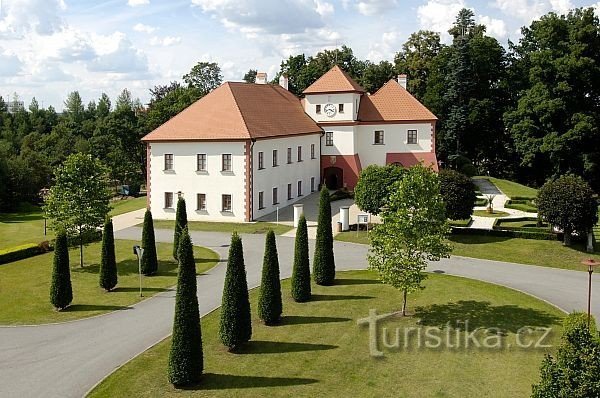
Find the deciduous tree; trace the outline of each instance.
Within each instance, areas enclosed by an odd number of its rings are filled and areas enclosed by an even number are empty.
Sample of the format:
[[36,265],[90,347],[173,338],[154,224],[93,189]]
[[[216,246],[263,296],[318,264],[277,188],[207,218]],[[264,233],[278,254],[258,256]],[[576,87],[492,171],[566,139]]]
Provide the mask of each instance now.
[[390,194],[390,190],[394,183],[402,178],[404,173],[404,169],[395,165],[380,166],[378,165],[370,165],[361,171],[359,177],[357,184],[354,190],[356,205],[362,210],[377,215],[386,204]]

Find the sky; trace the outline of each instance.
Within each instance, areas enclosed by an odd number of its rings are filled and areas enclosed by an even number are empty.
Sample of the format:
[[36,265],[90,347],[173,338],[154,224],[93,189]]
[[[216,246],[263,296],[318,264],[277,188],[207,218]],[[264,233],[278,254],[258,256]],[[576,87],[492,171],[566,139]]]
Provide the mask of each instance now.
[[42,107],[51,105],[60,111],[69,92],[78,90],[85,102],[98,99],[104,91],[113,99],[126,87],[145,104],[149,98],[149,89],[156,85],[178,80],[199,61],[218,62],[226,80],[240,80],[248,69],[264,70],[271,78],[275,75],[283,58],[300,53],[313,54],[323,49],[332,49],[345,44],[353,49],[357,57],[374,61],[391,60],[411,33],[423,28],[441,32],[443,41],[449,42],[447,31],[462,7],[473,9],[478,22],[487,25],[489,34],[495,37],[505,46],[509,40],[518,41],[521,27],[549,11],[565,14],[570,8],[593,6],[600,12],[600,1],[594,0],[170,0],[0,0],[0,96],[13,98],[14,92],[28,105],[34,95]]

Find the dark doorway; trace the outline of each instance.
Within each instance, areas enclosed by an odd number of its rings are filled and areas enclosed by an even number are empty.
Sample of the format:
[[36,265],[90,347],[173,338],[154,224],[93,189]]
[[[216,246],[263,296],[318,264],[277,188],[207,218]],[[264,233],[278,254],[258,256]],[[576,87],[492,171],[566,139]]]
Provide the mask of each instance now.
[[326,187],[331,190],[338,189],[342,188],[343,182],[343,169],[336,167],[329,167],[324,170],[324,178]]

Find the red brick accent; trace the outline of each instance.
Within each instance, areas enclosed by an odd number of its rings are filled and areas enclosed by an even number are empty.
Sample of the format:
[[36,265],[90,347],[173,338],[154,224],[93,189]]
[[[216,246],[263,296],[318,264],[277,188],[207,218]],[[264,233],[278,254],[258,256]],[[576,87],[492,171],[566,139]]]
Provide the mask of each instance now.
[[325,169],[332,167],[337,167],[343,170],[343,182],[342,186],[352,190],[356,185],[360,171],[362,170],[360,159],[358,154],[352,155],[321,155],[321,175],[323,180],[325,173]]

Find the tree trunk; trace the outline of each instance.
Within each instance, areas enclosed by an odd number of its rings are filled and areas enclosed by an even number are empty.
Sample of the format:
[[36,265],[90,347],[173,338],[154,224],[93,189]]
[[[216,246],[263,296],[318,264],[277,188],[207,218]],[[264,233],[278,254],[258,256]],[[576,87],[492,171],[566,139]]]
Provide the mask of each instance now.
[[571,244],[571,231],[566,229],[564,229],[564,233],[563,244],[565,246],[570,246]]
[[406,316],[407,297],[407,292],[406,288],[403,292],[403,299],[402,312],[402,316]]
[[83,260],[83,239],[81,227],[80,226],[79,230],[80,252],[80,267],[82,268],[84,267]]

